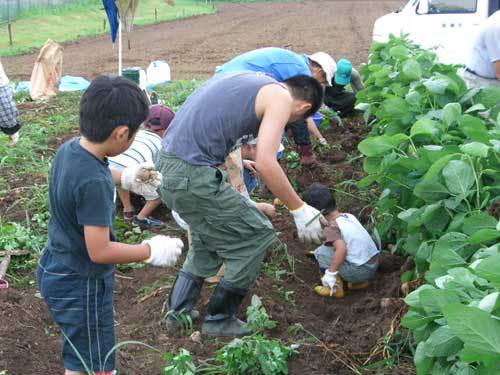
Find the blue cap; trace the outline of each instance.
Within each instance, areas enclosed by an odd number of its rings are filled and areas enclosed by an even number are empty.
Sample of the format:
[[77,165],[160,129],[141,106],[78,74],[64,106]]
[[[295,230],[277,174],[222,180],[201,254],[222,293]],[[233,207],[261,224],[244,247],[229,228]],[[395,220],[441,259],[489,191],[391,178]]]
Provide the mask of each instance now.
[[344,86],[350,83],[351,79],[352,65],[350,61],[346,59],[342,58],[344,59],[340,59],[337,63],[337,69],[335,75],[335,82],[336,84]]

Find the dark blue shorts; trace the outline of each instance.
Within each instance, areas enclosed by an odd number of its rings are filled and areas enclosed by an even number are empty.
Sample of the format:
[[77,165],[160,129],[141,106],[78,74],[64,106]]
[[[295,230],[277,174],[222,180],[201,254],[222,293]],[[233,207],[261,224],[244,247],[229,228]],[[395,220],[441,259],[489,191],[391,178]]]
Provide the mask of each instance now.
[[[50,314],[61,330],[62,357],[64,365],[67,370],[86,372],[88,370],[98,372],[115,370],[115,357],[114,352],[105,360],[107,354],[115,344],[113,300],[114,274],[101,278],[91,278],[85,277],[58,262],[51,252],[45,251],[40,260],[37,270],[37,280],[40,291],[48,307]],[[77,350],[85,364],[78,358]]]

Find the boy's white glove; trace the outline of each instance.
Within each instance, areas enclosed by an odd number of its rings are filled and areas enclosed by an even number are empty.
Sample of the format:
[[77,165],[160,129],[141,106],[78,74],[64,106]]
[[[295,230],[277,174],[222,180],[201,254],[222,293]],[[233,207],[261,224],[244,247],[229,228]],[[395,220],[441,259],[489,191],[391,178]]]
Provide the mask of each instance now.
[[326,139],[324,138],[319,138],[318,141],[321,145],[326,146],[328,145],[328,143]]
[[303,242],[320,244],[322,239],[322,230],[321,221],[325,219],[318,210],[304,203],[301,207],[295,210],[290,211],[294,217],[294,220],[297,228],[299,240]]
[[148,200],[152,200],[158,197],[156,190],[161,185],[162,179],[161,173],[153,170],[154,166],[152,162],[146,162],[124,169],[121,176],[121,186],[123,189],[131,191],[136,194],[144,196]]
[[324,275],[321,280],[324,287],[326,287],[330,289],[330,295],[331,297],[336,290],[337,275],[339,271],[331,272],[328,270],[326,270]]
[[181,254],[184,246],[182,241],[178,238],[173,238],[166,236],[160,235],[156,235],[150,239],[142,242],[142,244],[148,244],[150,248],[150,257],[143,262],[156,266],[161,266],[165,267],[174,265],[178,258]]

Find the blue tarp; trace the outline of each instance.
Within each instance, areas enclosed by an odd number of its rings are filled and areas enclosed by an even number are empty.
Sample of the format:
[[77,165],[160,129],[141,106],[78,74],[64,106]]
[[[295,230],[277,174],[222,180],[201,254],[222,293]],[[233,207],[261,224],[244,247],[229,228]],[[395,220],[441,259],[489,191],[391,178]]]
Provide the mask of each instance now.
[[86,90],[90,84],[90,82],[85,79],[81,77],[69,76],[64,76],[60,78],[59,87],[59,91],[79,91]]
[[118,30],[119,25],[118,20],[118,10],[116,5],[115,0],[102,0],[103,5],[107,15],[110,27],[111,35],[113,44],[115,42]]

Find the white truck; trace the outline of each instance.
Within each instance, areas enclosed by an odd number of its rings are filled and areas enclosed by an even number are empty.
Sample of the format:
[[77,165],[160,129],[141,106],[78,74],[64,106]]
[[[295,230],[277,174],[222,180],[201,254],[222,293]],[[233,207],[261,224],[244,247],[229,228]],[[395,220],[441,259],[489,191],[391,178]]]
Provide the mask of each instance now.
[[500,0],[410,0],[397,11],[383,16],[376,20],[373,30],[373,41],[386,42],[390,34],[397,36],[408,33],[411,40],[425,48],[435,48],[440,61],[444,63],[466,64],[470,51],[480,26],[491,14],[500,9]]

